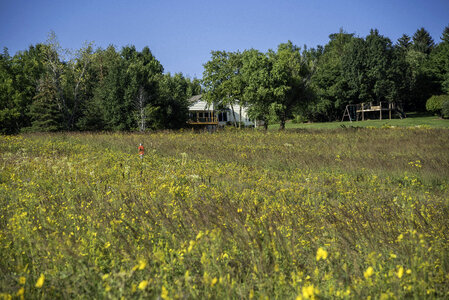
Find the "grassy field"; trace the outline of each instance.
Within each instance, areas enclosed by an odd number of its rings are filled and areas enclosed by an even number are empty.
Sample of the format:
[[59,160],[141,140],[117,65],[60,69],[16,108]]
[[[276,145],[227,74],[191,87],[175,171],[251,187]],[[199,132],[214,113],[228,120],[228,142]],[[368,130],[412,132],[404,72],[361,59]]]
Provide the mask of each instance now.
[[[182,299],[187,298],[368,299],[386,299],[403,298],[430,299],[449,298],[449,130],[423,128],[353,128],[328,130],[270,131],[224,131],[212,134],[189,132],[161,132],[149,134],[35,134],[0,137],[0,298],[98,298],[143,298]],[[147,148],[143,161],[138,158],[137,147],[141,141]]]
[[[449,119],[442,119],[436,116],[419,113],[409,113],[405,119],[393,119],[389,120],[388,117],[382,120],[375,119],[353,122],[348,121],[340,122],[330,122],[308,123],[299,123],[295,124],[290,122],[286,124],[286,128],[293,129],[293,128],[306,129],[334,129],[346,127],[346,128],[357,127],[366,128],[364,127],[379,128],[402,127],[440,128],[449,128]],[[280,124],[275,124],[268,127],[271,129],[278,129]]]

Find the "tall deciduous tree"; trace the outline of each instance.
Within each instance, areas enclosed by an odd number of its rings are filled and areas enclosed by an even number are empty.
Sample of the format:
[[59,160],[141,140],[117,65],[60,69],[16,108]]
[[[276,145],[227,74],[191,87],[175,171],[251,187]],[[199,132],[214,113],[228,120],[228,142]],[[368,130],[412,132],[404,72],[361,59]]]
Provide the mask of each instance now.
[[288,118],[292,117],[295,110],[302,106],[306,106],[308,102],[308,92],[310,81],[310,71],[307,65],[301,55],[300,48],[294,45],[290,41],[279,45],[276,52],[269,50],[268,56],[272,66],[271,72],[273,100],[271,107],[280,121],[280,130],[285,129],[285,124]]
[[204,92],[204,98],[210,103],[214,103],[217,105],[230,106],[234,117],[234,125],[237,126],[234,107],[237,103],[242,107],[244,88],[241,72],[242,65],[241,52],[212,51],[211,53],[212,57],[204,66],[203,78]]
[[243,98],[249,105],[249,110],[248,112],[250,117],[255,120],[263,120],[265,129],[268,129],[268,119],[270,112],[270,107],[274,98],[273,97],[271,82],[271,70],[272,68],[271,63],[267,55],[255,49],[249,49],[251,50],[244,51],[242,57],[242,74],[245,87],[244,90]]
[[16,100],[17,98],[17,93],[14,87],[13,81],[14,75],[11,68],[11,58],[6,48],[0,56],[0,129],[0,133],[5,134],[13,133],[18,131],[19,126],[17,123],[19,122],[20,116],[19,106]]
[[16,133],[25,128],[31,126],[30,109],[33,99],[37,92],[37,87],[40,79],[45,70],[43,62],[43,51],[44,45],[39,44],[35,46],[30,46],[27,50],[17,52],[12,58],[7,51],[3,53],[0,64],[0,104],[1,116],[0,127],[4,133]]

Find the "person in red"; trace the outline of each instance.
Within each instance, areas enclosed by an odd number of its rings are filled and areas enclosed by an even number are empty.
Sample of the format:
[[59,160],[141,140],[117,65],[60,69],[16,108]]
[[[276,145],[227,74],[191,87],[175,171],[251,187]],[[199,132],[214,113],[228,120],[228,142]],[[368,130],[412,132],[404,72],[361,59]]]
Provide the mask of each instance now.
[[141,142],[138,148],[140,158],[143,159],[144,153],[144,148],[142,144]]

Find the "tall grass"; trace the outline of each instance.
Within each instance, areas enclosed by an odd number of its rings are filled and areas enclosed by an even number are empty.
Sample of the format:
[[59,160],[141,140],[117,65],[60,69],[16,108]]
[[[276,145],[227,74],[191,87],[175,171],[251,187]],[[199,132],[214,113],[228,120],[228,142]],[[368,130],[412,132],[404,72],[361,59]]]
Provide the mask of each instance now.
[[[227,131],[211,134],[188,132],[161,132],[150,134],[38,134],[0,138],[0,292],[3,297],[54,298],[282,298],[445,298],[449,297],[449,196],[449,135],[446,129],[373,129],[287,132]],[[139,160],[137,148],[141,141],[147,149],[144,161]]]

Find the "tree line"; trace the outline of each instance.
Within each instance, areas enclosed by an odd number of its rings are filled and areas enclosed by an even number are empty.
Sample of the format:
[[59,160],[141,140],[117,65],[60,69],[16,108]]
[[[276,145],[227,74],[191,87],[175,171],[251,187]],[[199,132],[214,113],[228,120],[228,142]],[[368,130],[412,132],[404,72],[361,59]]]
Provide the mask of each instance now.
[[200,80],[186,78],[181,73],[173,74],[163,74],[163,66],[152,54],[148,47],[144,47],[139,53],[134,46],[127,46],[118,51],[114,46],[94,50],[92,43],[87,43],[79,49],[71,52],[61,47],[52,31],[46,43],[33,45],[24,51],[19,51],[11,57],[6,48],[0,56],[0,133],[7,134],[30,131],[73,131],[124,130],[175,129],[185,125],[188,115],[188,98],[201,92]]
[[[264,120],[266,125],[270,122],[279,122],[283,129],[288,119],[319,121],[331,121],[340,119],[347,104],[384,101],[402,103],[406,111],[425,111],[426,101],[433,96],[449,94],[449,26],[444,29],[440,40],[437,44],[424,28],[418,29],[412,37],[404,35],[394,43],[374,28],[365,39],[343,31],[330,35],[326,45],[313,48],[299,47],[290,42],[279,44],[276,50],[269,50],[265,53],[255,49],[246,50],[242,52],[212,51],[210,60],[204,64],[203,80],[186,78],[181,74],[163,74],[163,67],[147,46],[138,52],[134,46],[125,46],[119,50],[112,46],[94,49],[92,43],[87,43],[75,51],[64,50],[58,42],[55,34],[51,32],[46,43],[36,44],[10,57],[6,47],[0,57],[0,133],[6,134],[30,131],[72,131],[177,129],[185,126],[188,116],[188,97],[202,93],[205,99],[218,105],[232,107],[236,104],[248,107],[250,118]],[[437,112],[448,97],[433,98],[429,106]]]
[[449,26],[444,29],[440,42],[436,44],[428,32],[423,28],[418,29],[411,38],[405,34],[394,43],[374,28],[365,39],[343,31],[330,35],[328,44],[309,49],[305,45],[303,49],[289,42],[280,44],[276,50],[269,50],[265,53],[252,49],[241,52],[212,51],[211,58],[204,66],[203,80],[204,96],[208,101],[231,107],[235,104],[248,106],[251,118],[264,120],[266,125],[274,118],[283,129],[287,120],[292,118],[315,121],[332,121],[341,118],[346,105],[367,102],[378,102],[383,101],[401,103],[407,111],[425,111],[427,100],[434,95],[449,94]]

